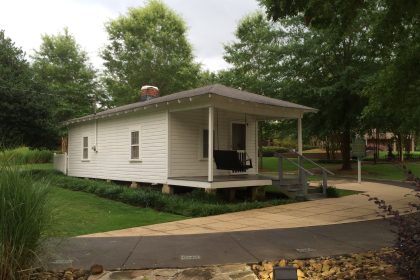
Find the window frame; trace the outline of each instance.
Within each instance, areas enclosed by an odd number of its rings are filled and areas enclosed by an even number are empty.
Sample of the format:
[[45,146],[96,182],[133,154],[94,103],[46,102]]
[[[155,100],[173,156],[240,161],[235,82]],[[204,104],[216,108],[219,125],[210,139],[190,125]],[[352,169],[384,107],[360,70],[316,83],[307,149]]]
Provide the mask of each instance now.
[[[141,162],[142,160],[142,151],[141,146],[142,142],[141,131],[141,127],[132,127],[129,129],[128,138],[128,147],[129,145],[128,157],[130,162]],[[132,139],[133,141],[132,134],[133,132],[137,132],[138,134],[138,142],[137,144],[133,144]],[[132,155],[132,148],[134,147],[138,147],[138,158],[133,158]]]
[[[198,160],[203,161],[207,161],[208,159],[208,154],[207,157],[204,157],[204,131],[208,131],[208,127],[203,126],[198,129],[198,150],[197,157],[198,155]],[[215,150],[217,138],[216,134],[216,130],[213,130],[213,150]],[[207,148],[208,150],[208,145]]]
[[[87,135],[83,136],[82,137],[82,141],[81,145],[82,147],[81,151],[82,151],[81,157],[81,161],[85,161],[84,162],[90,161],[89,143],[89,136],[85,136]],[[87,144],[85,147],[85,139],[87,139]],[[87,157],[85,157],[85,156],[85,151],[86,149]]]

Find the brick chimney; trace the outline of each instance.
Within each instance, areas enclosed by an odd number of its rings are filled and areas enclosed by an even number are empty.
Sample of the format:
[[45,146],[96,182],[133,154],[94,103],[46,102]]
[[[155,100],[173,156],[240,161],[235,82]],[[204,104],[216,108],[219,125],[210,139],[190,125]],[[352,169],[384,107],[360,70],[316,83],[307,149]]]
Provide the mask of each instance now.
[[140,94],[140,101],[145,101],[150,100],[154,98],[159,97],[159,90],[157,87],[148,85],[145,85],[141,87]]

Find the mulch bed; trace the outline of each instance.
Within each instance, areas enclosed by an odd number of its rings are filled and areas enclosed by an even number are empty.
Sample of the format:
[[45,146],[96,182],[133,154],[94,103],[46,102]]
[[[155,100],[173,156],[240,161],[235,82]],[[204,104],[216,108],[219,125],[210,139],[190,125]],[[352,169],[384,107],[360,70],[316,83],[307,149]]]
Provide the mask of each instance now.
[[399,257],[393,248],[385,248],[379,251],[370,251],[362,253],[347,255],[332,257],[326,257],[298,260],[288,260],[284,259],[276,261],[265,261],[261,263],[250,265],[260,280],[269,280],[273,279],[273,266],[279,266],[281,267],[290,266],[297,268],[298,280],[307,279],[317,280],[350,279],[365,279],[404,280],[398,274],[395,267],[389,261]]

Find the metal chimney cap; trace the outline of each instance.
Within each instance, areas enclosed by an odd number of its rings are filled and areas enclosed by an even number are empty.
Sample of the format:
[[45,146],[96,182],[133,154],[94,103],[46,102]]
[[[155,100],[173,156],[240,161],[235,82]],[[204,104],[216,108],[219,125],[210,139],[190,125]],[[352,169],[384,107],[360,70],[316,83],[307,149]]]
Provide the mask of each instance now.
[[145,85],[141,87],[141,90],[150,89],[160,90],[157,88],[159,87],[149,85]]

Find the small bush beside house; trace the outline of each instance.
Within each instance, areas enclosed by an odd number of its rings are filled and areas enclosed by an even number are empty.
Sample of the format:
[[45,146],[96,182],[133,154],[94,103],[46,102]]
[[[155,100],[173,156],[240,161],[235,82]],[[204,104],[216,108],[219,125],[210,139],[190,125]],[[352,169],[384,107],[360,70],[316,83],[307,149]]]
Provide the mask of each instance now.
[[200,190],[196,190],[188,194],[180,195],[172,195],[164,194],[151,188],[144,187],[138,189],[134,189],[124,186],[99,180],[88,180],[81,178],[70,177],[62,175],[57,172],[42,170],[34,170],[30,173],[36,178],[47,178],[53,184],[59,187],[75,191],[81,191],[98,195],[98,196],[126,203],[134,206],[151,208],[159,211],[181,215],[191,217],[197,217],[221,214],[277,205],[295,202],[291,199],[274,199],[263,201],[249,201],[233,203],[228,203],[213,194],[207,194]]

